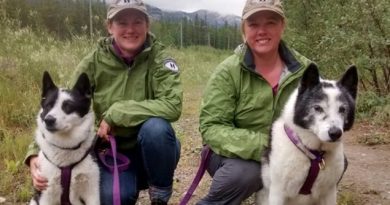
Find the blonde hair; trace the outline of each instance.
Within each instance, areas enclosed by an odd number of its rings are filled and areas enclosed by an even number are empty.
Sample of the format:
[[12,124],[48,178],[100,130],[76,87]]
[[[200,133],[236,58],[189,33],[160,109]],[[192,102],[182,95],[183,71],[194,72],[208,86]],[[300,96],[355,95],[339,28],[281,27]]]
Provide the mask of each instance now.
[[[244,27],[246,22],[247,22],[246,18],[245,21],[243,18],[241,21],[241,26],[240,24],[241,30],[241,34],[243,42],[244,43],[246,43],[245,32]],[[286,28],[287,20],[286,18],[281,18],[282,23],[283,23],[285,28]]]
[[241,34],[243,42],[244,43],[246,43],[245,32],[244,33],[244,28],[245,24],[244,26],[246,20],[242,20],[241,23]]

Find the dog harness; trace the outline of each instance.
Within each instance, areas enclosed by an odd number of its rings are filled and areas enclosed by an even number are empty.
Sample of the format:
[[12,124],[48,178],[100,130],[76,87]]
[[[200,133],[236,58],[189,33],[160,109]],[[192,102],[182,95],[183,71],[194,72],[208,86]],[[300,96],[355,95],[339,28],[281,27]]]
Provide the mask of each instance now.
[[[43,156],[51,163],[56,166],[61,170],[61,186],[63,189],[63,191],[61,195],[61,205],[71,205],[69,197],[70,191],[70,186],[72,171],[73,167],[83,160],[91,153],[92,147],[91,148],[86,151],[86,152],[80,160],[71,164],[67,166],[60,166],[56,164],[51,160],[50,160],[46,154],[42,151]],[[81,147],[81,145],[85,140],[81,141],[77,146],[73,147],[61,147],[56,145],[52,143],[48,143],[51,145],[56,147],[60,149],[73,150],[75,150]],[[45,138],[44,134],[42,133],[43,138]]]
[[300,139],[292,129],[286,125],[284,125],[284,129],[286,133],[289,138],[299,150],[303,152],[310,160],[311,164],[307,177],[298,194],[307,195],[311,194],[311,190],[314,183],[318,175],[320,170],[325,168],[325,162],[323,156],[325,153],[324,151],[320,151],[308,149],[302,142]]
[[45,157],[49,162],[58,167],[61,171],[61,185],[63,189],[63,191],[61,195],[61,205],[71,205],[69,197],[70,190],[70,186],[72,171],[73,167],[86,158],[91,151],[91,149],[89,149],[80,160],[67,166],[59,166],[52,162],[42,150],[42,152]]

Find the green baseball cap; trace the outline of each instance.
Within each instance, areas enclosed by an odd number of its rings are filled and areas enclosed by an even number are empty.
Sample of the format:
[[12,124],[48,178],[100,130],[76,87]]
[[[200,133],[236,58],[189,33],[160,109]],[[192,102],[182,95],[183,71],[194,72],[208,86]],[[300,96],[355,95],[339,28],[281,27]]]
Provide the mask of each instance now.
[[282,17],[285,18],[285,17],[281,0],[247,0],[242,13],[242,19],[246,19],[255,13],[261,11],[270,11],[274,12],[278,14]]
[[121,11],[127,9],[134,9],[140,11],[146,15],[147,19],[149,19],[149,15],[148,15],[146,7],[142,0],[112,0],[112,3],[109,4],[107,12],[107,19],[111,19],[117,14]]

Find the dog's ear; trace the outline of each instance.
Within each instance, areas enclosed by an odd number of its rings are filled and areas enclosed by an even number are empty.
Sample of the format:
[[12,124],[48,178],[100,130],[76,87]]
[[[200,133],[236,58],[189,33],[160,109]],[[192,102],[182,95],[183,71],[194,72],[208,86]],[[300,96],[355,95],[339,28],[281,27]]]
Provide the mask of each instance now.
[[344,74],[341,79],[337,82],[338,85],[343,87],[347,89],[347,90],[354,99],[356,99],[358,86],[358,74],[357,69],[355,65],[351,65],[348,69]]
[[57,89],[57,88],[52,79],[50,75],[47,71],[44,71],[42,82],[42,98],[44,98],[47,94],[49,90]]
[[88,97],[86,98],[91,98],[91,88],[89,79],[86,73],[81,73],[75,85],[74,84],[73,90],[77,91],[83,96]]
[[308,67],[304,72],[301,80],[299,90],[299,94],[303,93],[304,91],[317,85],[320,83],[320,78],[318,69],[316,65],[312,63],[308,66]]

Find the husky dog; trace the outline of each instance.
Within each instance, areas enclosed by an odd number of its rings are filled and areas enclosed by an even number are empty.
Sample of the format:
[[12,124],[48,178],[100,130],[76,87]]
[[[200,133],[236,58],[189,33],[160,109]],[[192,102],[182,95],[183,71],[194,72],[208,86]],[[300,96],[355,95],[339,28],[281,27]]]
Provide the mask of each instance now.
[[355,102],[357,92],[358,76],[356,66],[351,66],[338,82],[320,79],[317,67],[312,63],[305,71],[298,87],[289,98],[280,117],[273,123],[272,128],[269,147],[261,159],[262,165],[262,178],[264,186],[257,194],[257,203],[263,205],[336,205],[337,185],[346,168],[343,146],[341,138],[343,133],[351,128],[354,122]]
[[99,169],[94,159],[91,154],[92,148],[95,140],[94,123],[95,118],[93,113],[90,109],[91,99],[90,83],[86,74],[84,73],[80,75],[74,87],[70,90],[59,88],[54,84],[48,72],[45,72],[43,76],[43,86],[41,103],[41,107],[37,119],[37,127],[35,139],[40,148],[38,156],[41,174],[48,179],[48,185],[47,189],[41,192],[37,191],[35,197],[30,201],[30,205],[55,205],[66,204],[79,205],[83,204],[90,205],[96,205],[100,204],[99,188]]

